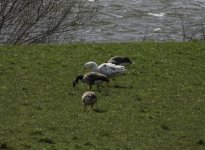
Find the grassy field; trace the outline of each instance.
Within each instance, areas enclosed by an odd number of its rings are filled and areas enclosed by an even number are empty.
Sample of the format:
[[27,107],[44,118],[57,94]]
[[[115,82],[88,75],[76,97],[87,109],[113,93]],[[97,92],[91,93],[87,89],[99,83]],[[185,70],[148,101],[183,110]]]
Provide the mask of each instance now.
[[[147,42],[143,43],[84,44],[64,45],[41,45],[19,46],[0,46],[0,149],[21,150],[25,149],[40,150],[61,150],[65,149],[70,150],[78,149],[87,150],[95,149],[110,150],[175,150],[179,149],[190,150],[205,150],[205,43],[200,42],[180,43],[172,42],[164,43]],[[108,60],[110,56],[121,55],[130,57],[135,64],[127,68],[128,72],[127,75],[118,78],[108,84],[104,84],[99,93],[96,87],[93,88],[98,98],[97,105],[94,106],[98,111],[85,110],[81,102],[81,95],[90,88],[80,82],[74,90],[71,83],[77,75],[85,73],[83,69],[84,63],[91,60],[100,64]]]

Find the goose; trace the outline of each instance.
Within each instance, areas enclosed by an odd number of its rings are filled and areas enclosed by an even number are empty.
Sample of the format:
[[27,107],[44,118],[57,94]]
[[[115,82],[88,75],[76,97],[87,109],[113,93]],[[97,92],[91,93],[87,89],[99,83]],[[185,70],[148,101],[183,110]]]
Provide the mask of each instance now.
[[73,87],[75,87],[78,82],[78,80],[80,80],[84,83],[88,84],[90,87],[90,91],[92,87],[92,85],[97,85],[98,91],[100,91],[99,87],[99,83],[100,84],[104,82],[109,82],[109,79],[104,75],[100,73],[94,72],[88,72],[90,73],[85,73],[87,74],[77,76],[75,80],[73,82]]
[[94,62],[93,61],[85,63],[84,68],[85,69],[90,69],[91,71],[100,73],[105,75],[109,78],[112,78],[117,76],[124,75],[126,71],[125,67],[120,65],[116,65],[111,63],[104,63],[99,66]]
[[85,110],[87,105],[91,105],[91,109],[93,109],[93,105],[95,104],[97,100],[97,97],[95,93],[96,92],[88,91],[84,93],[82,97],[82,101],[85,107]]
[[112,64],[125,66],[128,65],[133,64],[133,63],[128,57],[120,56],[115,56],[111,58],[108,62],[108,63],[112,63]]

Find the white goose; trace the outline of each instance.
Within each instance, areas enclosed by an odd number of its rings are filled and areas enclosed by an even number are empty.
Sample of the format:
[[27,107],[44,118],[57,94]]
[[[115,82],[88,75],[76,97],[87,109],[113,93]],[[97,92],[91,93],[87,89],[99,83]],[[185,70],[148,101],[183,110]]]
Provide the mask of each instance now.
[[104,63],[99,66],[94,62],[90,61],[92,62],[88,62],[86,64],[85,62],[84,69],[89,69],[94,72],[98,72],[105,75],[109,78],[112,78],[117,76],[124,75],[126,71],[125,67],[120,65],[116,65],[111,63]]

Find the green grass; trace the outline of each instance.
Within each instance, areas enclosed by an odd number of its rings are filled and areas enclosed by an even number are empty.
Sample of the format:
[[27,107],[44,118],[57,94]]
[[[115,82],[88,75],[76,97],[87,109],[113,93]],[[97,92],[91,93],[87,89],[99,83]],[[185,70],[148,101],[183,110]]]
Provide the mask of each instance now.
[[[52,150],[73,149],[128,150],[171,150],[179,149],[192,150],[205,150],[205,144],[205,54],[205,43],[199,42],[180,43],[174,42],[163,43],[149,42],[142,43],[126,43],[94,44],[54,45],[7,46],[0,46],[0,149],[20,150],[27,149],[40,150],[47,149]],[[89,110],[85,111],[81,101],[82,94],[89,89],[88,85],[79,83],[74,90],[71,83],[77,75],[84,73],[83,67],[84,63],[91,60],[100,64],[108,60],[113,55],[123,55],[129,57],[136,63],[128,68],[128,74],[113,81],[108,84],[104,84],[99,94],[96,87],[92,88],[97,93],[98,101],[94,107],[101,111],[97,112]]]

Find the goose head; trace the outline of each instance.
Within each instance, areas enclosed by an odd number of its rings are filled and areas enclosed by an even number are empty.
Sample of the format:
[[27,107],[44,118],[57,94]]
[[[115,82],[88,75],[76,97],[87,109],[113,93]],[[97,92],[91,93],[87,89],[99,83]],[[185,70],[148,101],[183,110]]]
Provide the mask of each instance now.
[[97,71],[98,69],[98,65],[94,62],[93,61],[85,63],[84,68],[84,69],[88,69],[92,71]]
[[78,82],[78,80],[83,80],[83,76],[82,75],[78,75],[80,76],[77,76],[75,80],[73,82],[73,88],[76,87],[76,86]]

